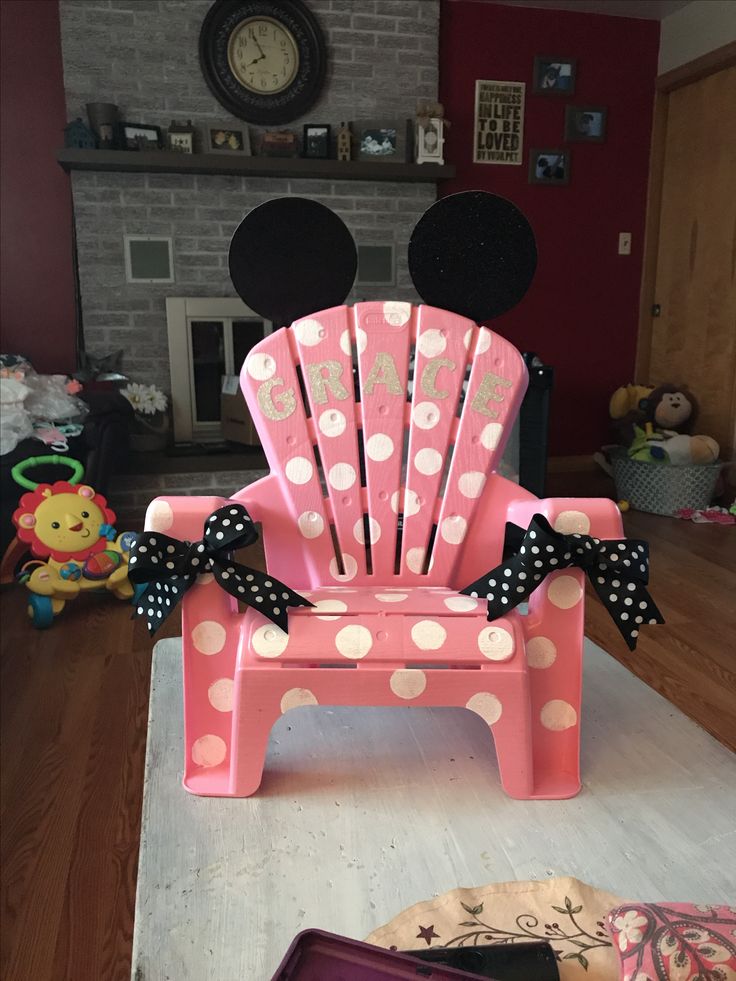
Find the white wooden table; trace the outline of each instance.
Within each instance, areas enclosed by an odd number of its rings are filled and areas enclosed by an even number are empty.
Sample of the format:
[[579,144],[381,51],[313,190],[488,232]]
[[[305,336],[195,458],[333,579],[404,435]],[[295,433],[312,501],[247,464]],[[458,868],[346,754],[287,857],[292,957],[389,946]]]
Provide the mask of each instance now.
[[390,708],[302,708],[286,714],[273,729],[262,788],[252,799],[206,799],[189,796],[182,788],[181,650],[179,640],[164,640],[155,645],[133,955],[134,981],[261,981],[270,977],[295,933],[315,926],[361,939],[409,905],[455,887],[568,874],[630,899],[733,902],[736,897],[736,757],[592,643],[587,642],[583,720],[583,791],[570,801],[528,802],[507,799],[500,786],[492,743],[480,718],[462,709]]

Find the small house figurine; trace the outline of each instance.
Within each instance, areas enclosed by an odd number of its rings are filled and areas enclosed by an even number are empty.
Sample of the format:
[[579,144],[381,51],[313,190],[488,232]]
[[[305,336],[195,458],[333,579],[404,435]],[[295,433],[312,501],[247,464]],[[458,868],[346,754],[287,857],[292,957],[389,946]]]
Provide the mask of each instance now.
[[337,132],[337,161],[350,161],[351,157],[352,135],[349,123],[343,122]]
[[94,134],[83,121],[80,116],[66,125],[64,132],[64,144],[66,148],[93,149],[97,148],[97,142]]
[[186,124],[179,124],[172,120],[167,132],[168,140],[168,147],[170,151],[179,152],[190,154],[194,154],[194,142],[195,130],[190,119]]

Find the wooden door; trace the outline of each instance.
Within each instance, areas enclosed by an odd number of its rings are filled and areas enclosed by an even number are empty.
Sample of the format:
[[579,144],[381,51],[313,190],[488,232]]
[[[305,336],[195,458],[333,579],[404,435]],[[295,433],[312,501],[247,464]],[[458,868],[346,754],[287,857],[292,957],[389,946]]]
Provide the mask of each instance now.
[[736,67],[729,67],[669,92],[668,99],[659,235],[654,299],[661,309],[661,316],[653,318],[648,381],[654,385],[668,381],[687,384],[702,404],[696,431],[712,436],[720,443],[724,460],[733,454],[736,408]]

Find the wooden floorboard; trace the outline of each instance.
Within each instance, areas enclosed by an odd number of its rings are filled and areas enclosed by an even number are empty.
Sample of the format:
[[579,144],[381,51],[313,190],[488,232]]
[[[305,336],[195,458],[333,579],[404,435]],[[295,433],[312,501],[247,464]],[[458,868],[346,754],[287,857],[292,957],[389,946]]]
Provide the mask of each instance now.
[[[108,598],[84,597],[68,607],[49,631],[37,632],[26,622],[24,589],[11,586],[0,593],[1,652],[0,656],[2,764],[0,780],[2,840],[0,975],[7,981],[129,981],[152,644],[141,622],[130,622],[130,606]],[[637,651],[631,655],[596,598],[587,604],[587,635],[730,747],[736,747],[736,606],[733,599],[736,576],[736,529],[631,513],[625,519],[628,535],[648,538],[652,547],[652,593],[670,621],[667,625],[642,631]],[[174,615],[157,636],[175,636],[180,628]]]

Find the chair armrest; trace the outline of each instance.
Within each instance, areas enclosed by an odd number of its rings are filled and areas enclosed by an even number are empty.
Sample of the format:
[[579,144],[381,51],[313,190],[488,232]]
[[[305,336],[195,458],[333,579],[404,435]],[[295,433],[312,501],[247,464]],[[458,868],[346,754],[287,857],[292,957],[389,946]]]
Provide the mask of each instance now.
[[605,498],[549,498],[537,500],[515,500],[510,502],[507,511],[508,520],[526,529],[533,515],[539,513],[543,514],[555,530],[564,534],[588,534],[600,539],[619,539],[625,537],[620,510],[614,502]]

